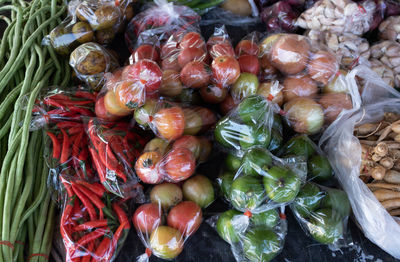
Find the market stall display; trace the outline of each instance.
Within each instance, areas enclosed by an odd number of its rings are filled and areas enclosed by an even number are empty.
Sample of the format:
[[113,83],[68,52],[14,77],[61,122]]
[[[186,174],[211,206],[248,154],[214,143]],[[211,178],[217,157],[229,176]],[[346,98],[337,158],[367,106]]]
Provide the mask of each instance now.
[[[348,222],[351,217],[366,237],[398,259],[399,211],[399,105],[398,24],[400,5],[394,0],[284,1],[220,0],[207,2],[182,0],[129,1],[42,1],[22,2],[0,0],[0,27],[6,25],[0,45],[0,119],[3,124],[0,130],[0,261],[120,261],[195,260],[200,253],[191,243],[197,239],[205,240],[213,234],[206,249],[212,260],[263,261],[293,258],[283,250],[300,247],[284,244],[292,241],[294,229],[301,245],[317,246],[345,253],[355,244],[349,236]],[[222,259],[220,245],[233,251]],[[51,249],[52,231],[59,231],[54,236],[56,245]],[[61,257],[56,256],[55,247],[61,251]],[[135,252],[126,252],[127,245]]]

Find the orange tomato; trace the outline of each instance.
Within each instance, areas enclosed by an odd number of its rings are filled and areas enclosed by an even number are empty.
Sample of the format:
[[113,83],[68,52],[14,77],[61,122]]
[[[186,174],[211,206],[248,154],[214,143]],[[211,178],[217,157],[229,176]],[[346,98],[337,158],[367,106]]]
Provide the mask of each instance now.
[[161,182],[163,178],[161,173],[159,172],[157,164],[161,159],[162,156],[158,152],[152,151],[154,152],[146,152],[141,155],[137,160],[135,164],[135,169],[136,173],[141,180],[145,183],[150,184],[156,184]]
[[124,107],[121,107],[118,101],[114,92],[110,90],[109,90],[104,97],[104,105],[106,110],[109,114],[122,117],[122,116],[126,116],[132,113],[132,110]]
[[185,148],[175,148],[170,151],[167,155],[165,159],[164,165],[164,170],[168,176],[172,181],[177,182],[184,180],[188,178],[193,174],[195,170],[196,164],[195,158],[193,154],[189,149]]
[[161,207],[159,207],[159,205],[152,203],[148,203],[140,206],[138,208],[135,212],[132,219],[133,224],[137,230],[143,233],[148,234],[149,234],[156,228],[161,224],[162,220],[161,211]]
[[163,137],[168,140],[174,140],[178,138],[183,134],[185,126],[185,119],[183,110],[179,107],[175,106],[173,107],[160,109],[155,115],[154,120],[155,126],[159,134]]
[[200,225],[202,221],[202,213],[201,209],[195,202],[189,201],[185,201],[180,203],[171,209],[169,213],[167,218],[167,222],[168,226],[178,229],[183,235],[189,236],[196,232]]
[[116,98],[120,106],[128,110],[132,110],[139,107],[143,105],[145,101],[145,86],[138,81],[124,81],[118,83],[115,90]]

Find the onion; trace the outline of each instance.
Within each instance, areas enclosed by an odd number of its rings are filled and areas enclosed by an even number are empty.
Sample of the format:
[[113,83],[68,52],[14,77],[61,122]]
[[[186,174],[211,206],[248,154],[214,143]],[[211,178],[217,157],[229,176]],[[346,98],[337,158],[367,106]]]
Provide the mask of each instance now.
[[352,102],[352,101],[349,95],[342,93],[331,93],[327,94],[324,94],[319,101],[319,102],[324,109],[326,123],[331,123],[335,120],[342,110],[346,109],[350,109],[353,107]]
[[323,108],[316,102],[314,100],[309,98],[300,97],[292,100],[284,105],[284,110],[288,119],[293,126],[294,130],[299,133],[310,134],[314,134],[320,131],[321,127],[323,126],[324,120]]

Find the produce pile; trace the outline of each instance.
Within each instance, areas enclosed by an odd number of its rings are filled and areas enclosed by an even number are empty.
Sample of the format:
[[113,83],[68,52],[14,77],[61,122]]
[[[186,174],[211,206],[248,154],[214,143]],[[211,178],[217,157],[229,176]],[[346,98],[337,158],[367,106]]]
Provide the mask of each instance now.
[[[395,88],[400,88],[400,4],[394,0],[284,1],[222,0],[212,1],[162,0],[150,1],[72,0],[67,3],[54,0],[35,0],[31,2],[0,0],[0,19],[7,24],[0,45],[0,119],[3,124],[0,129],[0,261],[115,261],[131,232],[137,232],[142,254],[137,257],[137,261],[150,261],[152,256],[168,260],[176,259],[202,224],[209,226],[229,245],[236,261],[270,261],[282,252],[289,227],[298,222],[306,237],[335,251],[353,244],[347,225],[352,213],[367,237],[394,257],[399,258],[400,216],[400,94]],[[255,23],[262,27],[261,31],[248,30],[242,39],[232,41],[235,34],[228,25],[250,26]],[[200,25],[206,25],[214,31],[207,39]],[[382,229],[371,224],[371,217],[382,222]],[[295,216],[296,223],[285,217],[289,211]]]

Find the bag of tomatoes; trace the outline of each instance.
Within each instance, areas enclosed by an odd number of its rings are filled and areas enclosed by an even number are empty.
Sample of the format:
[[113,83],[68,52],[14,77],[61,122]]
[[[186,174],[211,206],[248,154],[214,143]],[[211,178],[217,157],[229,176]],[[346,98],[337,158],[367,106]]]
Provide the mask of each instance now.
[[80,44],[91,42],[95,42],[104,45],[110,44],[113,40],[116,34],[123,31],[125,22],[133,18],[133,2],[130,0],[117,1],[111,0],[84,0],[86,1],[73,0],[68,3],[68,17],[60,24],[51,31],[43,40],[44,45],[51,45],[60,55],[68,55]]
[[88,86],[94,90],[99,91],[105,83],[105,73],[113,71],[119,67],[118,61],[113,54],[99,44],[93,42],[89,42],[80,45],[71,53],[69,61],[70,66],[73,68],[77,78],[83,82]]
[[243,212],[258,213],[269,209],[287,205],[293,201],[299,192],[301,185],[305,182],[307,173],[307,164],[302,157],[288,157],[280,159],[271,154],[266,148],[259,146],[253,146],[245,152],[241,159],[231,157],[226,162],[238,160],[236,168],[226,169],[217,180],[226,199],[236,210]]
[[292,34],[274,34],[265,38],[259,45],[262,67],[265,68],[275,69],[282,77],[280,81],[281,90],[272,95],[271,86],[277,82],[266,81],[258,87],[254,88],[254,92],[260,93],[265,97],[270,97],[283,107],[281,113],[297,133],[312,135],[320,132],[324,125],[328,125],[334,121],[343,110],[348,110],[356,106],[359,95],[357,84],[352,84],[350,78],[348,81],[347,72],[339,69],[339,64],[340,58],[330,51],[325,47],[313,42],[308,38],[304,36]]
[[164,182],[155,186],[151,189],[149,194],[150,202],[139,206],[134,213],[132,220],[135,228],[139,237],[146,248],[144,254],[139,257],[136,261],[149,261],[150,256],[154,255],[162,259],[171,260],[177,257],[183,251],[185,241],[198,230],[203,220],[202,209],[208,206],[214,199],[214,191],[210,180],[204,176],[200,175],[196,175],[181,185],[177,184]]
[[200,21],[200,17],[198,14],[188,7],[183,5],[175,5],[165,0],[155,0],[154,4],[150,4],[148,8],[134,17],[129,23],[125,32],[125,41],[132,54],[135,49],[135,44],[138,39],[151,39],[156,37],[161,44],[167,41],[171,35],[177,32],[187,31],[200,32],[200,29],[198,23]]
[[135,132],[140,130],[135,130],[130,124],[123,122],[105,122],[96,118],[91,118],[87,120],[86,131],[90,139],[89,151],[91,156],[100,181],[108,191],[120,197],[134,197],[139,200],[142,195],[142,188],[134,172],[134,168],[135,162],[148,138]]
[[207,132],[216,122],[216,116],[210,109],[203,107],[177,103],[168,101],[164,99],[154,100],[156,99],[147,99],[145,104],[137,109],[134,114],[134,117],[137,123],[145,129],[149,128],[159,137],[167,141],[173,141],[178,139],[184,135],[196,135]]
[[308,181],[302,188],[290,207],[299,223],[307,235],[311,236],[317,243],[328,245],[330,249],[337,250],[352,243],[350,232],[347,231],[347,224],[351,211],[351,207],[347,195],[343,190],[332,188],[328,188]]
[[66,261],[114,261],[124,242],[129,232],[131,226],[129,219],[130,214],[128,213],[129,207],[128,199],[122,199],[112,194],[108,193],[104,186],[97,182],[91,182],[67,176],[61,176],[60,179],[63,185],[63,191],[65,191],[65,195],[61,213],[60,230],[66,253]]
[[120,118],[133,114],[134,110],[139,108],[145,104],[148,99],[153,98],[158,98],[158,92],[161,86],[162,74],[161,70],[155,61],[147,59],[142,59],[131,65],[128,65],[105,75],[106,80],[103,88],[98,97],[96,104],[96,113],[97,117],[110,121],[114,121]]
[[271,209],[257,213],[243,213],[233,209],[225,211],[217,216],[212,217],[207,221],[218,233],[221,238],[231,245],[231,249],[236,261],[241,262],[269,261],[273,259],[282,251],[287,231],[287,224],[286,217],[284,213],[284,208],[280,209]]
[[176,183],[186,180],[193,175],[198,164],[206,162],[212,150],[212,144],[206,137],[187,135],[185,135],[172,142],[168,142],[159,138],[154,138],[147,143],[142,153],[137,160],[135,166],[135,170],[137,175],[142,182],[148,184],[158,184],[165,181]]

